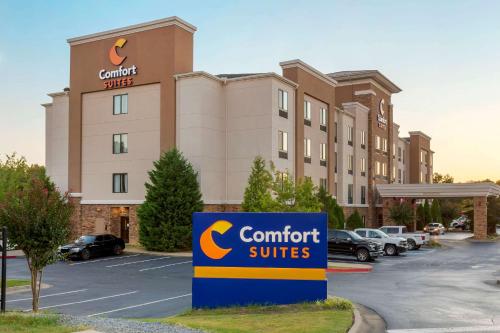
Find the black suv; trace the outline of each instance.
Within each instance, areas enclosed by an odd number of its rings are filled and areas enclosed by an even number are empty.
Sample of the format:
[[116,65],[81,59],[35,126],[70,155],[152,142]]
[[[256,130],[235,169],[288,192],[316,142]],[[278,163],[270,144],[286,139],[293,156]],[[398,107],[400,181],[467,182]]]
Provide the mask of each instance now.
[[374,259],[381,255],[383,250],[380,244],[378,243],[367,240],[361,237],[353,231],[343,230],[330,230],[328,236],[328,253],[331,254],[356,256],[357,260],[363,262],[369,261]]

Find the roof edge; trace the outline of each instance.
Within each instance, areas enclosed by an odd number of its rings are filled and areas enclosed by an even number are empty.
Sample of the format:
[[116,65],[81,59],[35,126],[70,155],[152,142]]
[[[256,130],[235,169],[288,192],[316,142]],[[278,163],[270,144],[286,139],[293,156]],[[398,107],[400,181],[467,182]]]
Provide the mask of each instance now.
[[119,28],[108,30],[101,32],[75,37],[67,39],[67,42],[71,45],[76,45],[103,39],[110,38],[122,35],[125,35],[141,31],[151,30],[152,29],[174,25],[179,27],[193,34],[197,29],[195,26],[183,20],[176,16],[172,16],[166,18],[155,20]]
[[299,59],[292,59],[294,60],[283,61],[278,64],[284,69],[295,67],[298,67],[318,78],[331,85],[335,87],[338,83],[336,80],[326,75],[320,71]]

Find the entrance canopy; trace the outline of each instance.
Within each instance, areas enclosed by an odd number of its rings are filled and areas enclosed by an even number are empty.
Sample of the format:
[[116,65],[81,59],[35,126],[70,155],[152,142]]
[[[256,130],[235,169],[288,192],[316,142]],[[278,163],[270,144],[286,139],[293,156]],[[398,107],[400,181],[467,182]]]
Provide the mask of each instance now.
[[467,183],[445,184],[441,183],[437,184],[377,184],[376,187],[381,197],[415,198],[442,198],[465,197],[477,197],[500,196],[500,186],[489,182],[485,182],[483,183]]

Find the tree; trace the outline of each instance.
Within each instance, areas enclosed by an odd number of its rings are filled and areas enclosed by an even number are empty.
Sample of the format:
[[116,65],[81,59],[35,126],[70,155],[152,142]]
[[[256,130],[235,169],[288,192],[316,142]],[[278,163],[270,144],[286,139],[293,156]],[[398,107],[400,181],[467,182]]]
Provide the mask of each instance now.
[[447,227],[449,227],[451,223],[454,219],[458,218],[460,214],[460,208],[459,204],[461,200],[453,199],[446,199],[441,201],[441,209],[442,223]]
[[346,228],[350,230],[354,230],[355,229],[364,227],[364,225],[361,216],[357,210],[355,210],[348,218],[346,222]]
[[197,179],[197,175],[192,166],[176,148],[164,153],[158,161],[154,162],[154,168],[149,173],[149,182],[145,184],[146,188],[146,196],[145,201],[139,208],[137,212],[139,219],[139,236],[140,242],[147,250],[168,251],[191,249],[192,229],[192,214],[203,210],[203,204],[202,197]]
[[321,212],[322,205],[317,195],[317,187],[313,183],[310,177],[305,177],[304,179],[300,179],[296,184],[295,195],[295,200],[293,210],[299,212]]
[[436,172],[436,173],[433,174],[433,183],[454,183],[454,179],[451,175],[447,174],[443,175]]
[[414,217],[413,214],[413,209],[408,203],[404,202],[403,203],[397,204],[390,208],[390,217],[396,224],[410,226],[413,222]]
[[248,184],[245,190],[242,205],[243,211],[250,212],[259,212],[270,211],[273,204],[273,201],[270,190],[273,179],[271,173],[266,168],[265,162],[263,158],[258,155],[254,160],[250,175],[248,179]]
[[495,235],[496,233],[496,225],[500,223],[500,197],[494,197],[492,196],[487,198],[487,231],[488,235]]
[[432,217],[431,208],[427,199],[424,200],[423,210],[424,214],[424,218],[425,224],[432,223]]
[[442,215],[439,200],[435,199],[433,199],[432,203],[430,208],[432,221],[438,223],[442,223]]
[[67,194],[63,195],[56,190],[54,184],[50,182],[46,176],[25,175],[31,179],[17,189],[6,194],[0,203],[0,224],[7,226],[9,234],[9,240],[24,252],[31,274],[32,306],[33,313],[38,311],[40,288],[42,280],[43,268],[57,260],[57,248],[67,242],[70,231],[70,219],[72,211],[72,207],[68,200]]
[[331,229],[344,229],[344,216],[342,208],[338,205],[336,199],[331,196],[323,187],[320,187],[317,196],[322,205],[322,211],[328,213],[328,227]]

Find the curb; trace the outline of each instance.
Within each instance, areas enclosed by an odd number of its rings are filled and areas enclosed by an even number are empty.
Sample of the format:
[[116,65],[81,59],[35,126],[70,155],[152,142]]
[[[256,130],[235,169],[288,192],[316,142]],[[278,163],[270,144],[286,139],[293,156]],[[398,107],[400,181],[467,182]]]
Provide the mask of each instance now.
[[[19,286],[7,288],[7,295],[10,295],[25,292],[31,292],[31,285],[26,285],[22,286]],[[48,288],[52,287],[52,286],[48,284],[42,283],[41,288],[42,290]]]
[[353,264],[347,263],[329,262],[328,265],[328,269],[327,267],[326,272],[333,273],[368,273],[372,271],[373,270],[373,266],[368,264],[357,264],[359,263]]
[[192,256],[192,252],[169,252],[149,251],[145,250],[136,248],[128,248],[130,249],[125,248],[124,253],[131,254],[144,254],[156,256],[163,256],[178,257],[182,257],[191,258]]
[[384,319],[377,313],[373,310],[367,307],[360,304],[354,303],[355,308],[353,312],[354,314],[354,322],[353,326],[349,329],[348,333],[385,333],[387,325]]

